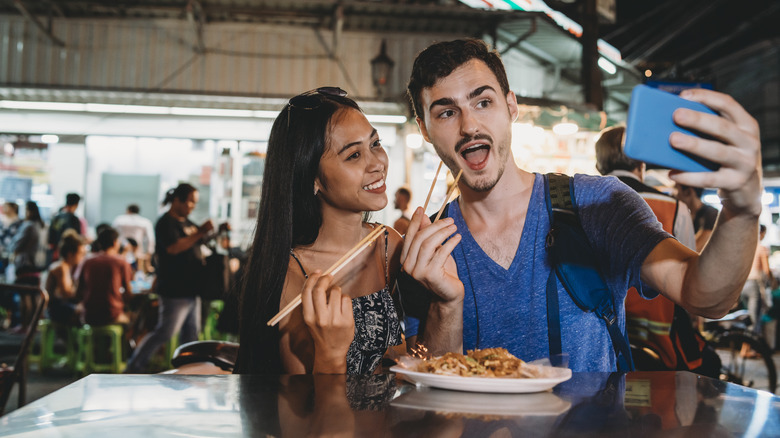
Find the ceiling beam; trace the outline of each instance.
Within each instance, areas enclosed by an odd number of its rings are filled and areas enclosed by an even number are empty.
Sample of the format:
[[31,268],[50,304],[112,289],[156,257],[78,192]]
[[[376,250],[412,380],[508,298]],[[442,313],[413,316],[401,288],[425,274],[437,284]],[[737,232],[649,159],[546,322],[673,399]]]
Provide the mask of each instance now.
[[22,14],[25,19],[30,22],[34,25],[54,44],[58,47],[65,48],[65,43],[61,40],[55,36],[53,34],[50,29],[48,29],[34,16],[27,9],[20,0],[14,0],[14,5],[18,11]]

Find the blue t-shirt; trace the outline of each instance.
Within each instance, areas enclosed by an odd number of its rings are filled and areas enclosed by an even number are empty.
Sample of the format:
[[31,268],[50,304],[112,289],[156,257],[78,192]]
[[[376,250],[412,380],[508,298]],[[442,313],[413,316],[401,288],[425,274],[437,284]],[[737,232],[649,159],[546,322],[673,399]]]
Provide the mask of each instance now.
[[[465,290],[463,324],[464,349],[503,347],[519,358],[530,361],[549,356],[546,304],[546,285],[551,268],[547,260],[545,240],[550,228],[546,207],[542,174],[536,174],[522,235],[515,257],[509,269],[505,269],[489,258],[473,238],[463,218],[457,201],[450,203],[449,214],[454,220],[462,239],[452,253]],[[643,291],[640,276],[641,266],[645,258],[659,242],[672,236],[663,230],[652,211],[637,193],[613,177],[600,177],[577,174],[574,178],[574,188],[580,221],[590,242],[609,288],[613,294],[621,331],[625,334],[625,317],[624,302],[627,290],[633,286],[648,298],[657,295],[654,291]],[[578,308],[562,285],[558,282],[562,351],[569,354],[569,367],[574,371],[616,371],[616,358],[605,323],[592,312],[585,312]],[[417,334],[418,321],[410,317],[406,320],[406,336]]]

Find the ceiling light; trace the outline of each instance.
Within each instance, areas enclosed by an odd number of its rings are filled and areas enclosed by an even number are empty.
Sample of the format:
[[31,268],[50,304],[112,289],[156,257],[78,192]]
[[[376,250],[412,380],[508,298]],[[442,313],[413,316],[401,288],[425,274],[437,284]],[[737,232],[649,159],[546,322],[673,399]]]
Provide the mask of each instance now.
[[60,138],[56,135],[51,135],[47,134],[41,136],[41,142],[44,143],[50,144],[54,144],[58,143],[59,139]]
[[603,57],[599,57],[597,62],[598,62],[599,67],[606,72],[610,74],[615,74],[617,70],[616,66],[609,61],[605,58]]

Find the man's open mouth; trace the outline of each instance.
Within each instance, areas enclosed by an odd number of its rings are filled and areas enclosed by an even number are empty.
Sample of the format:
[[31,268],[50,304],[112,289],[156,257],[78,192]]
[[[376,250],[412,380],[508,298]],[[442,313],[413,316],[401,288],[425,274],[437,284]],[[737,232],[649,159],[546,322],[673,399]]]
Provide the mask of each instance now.
[[462,150],[461,155],[468,164],[472,167],[478,167],[484,163],[487,159],[489,155],[490,149],[490,145],[486,143],[477,143]]

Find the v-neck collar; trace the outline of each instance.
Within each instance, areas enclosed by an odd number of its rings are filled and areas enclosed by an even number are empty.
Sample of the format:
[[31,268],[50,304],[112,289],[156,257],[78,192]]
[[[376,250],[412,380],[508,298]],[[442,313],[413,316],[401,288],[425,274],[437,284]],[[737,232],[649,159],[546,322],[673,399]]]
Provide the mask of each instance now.
[[[535,173],[534,182],[526,213],[522,234],[517,246],[514,257],[510,266],[506,269],[489,256],[474,238],[463,217],[459,203],[460,197],[451,203],[449,216],[453,217],[459,233],[461,234],[462,240],[459,245],[466,243],[475,248],[480,260],[485,259],[492,270],[505,276],[514,273],[518,268],[521,262],[520,252],[527,240],[531,238],[529,233],[536,234],[539,221],[536,216],[539,214],[538,204],[535,200],[541,187],[539,183],[540,174]],[[528,232],[529,224],[533,225],[534,230]],[[529,222],[532,214],[534,218]]]

